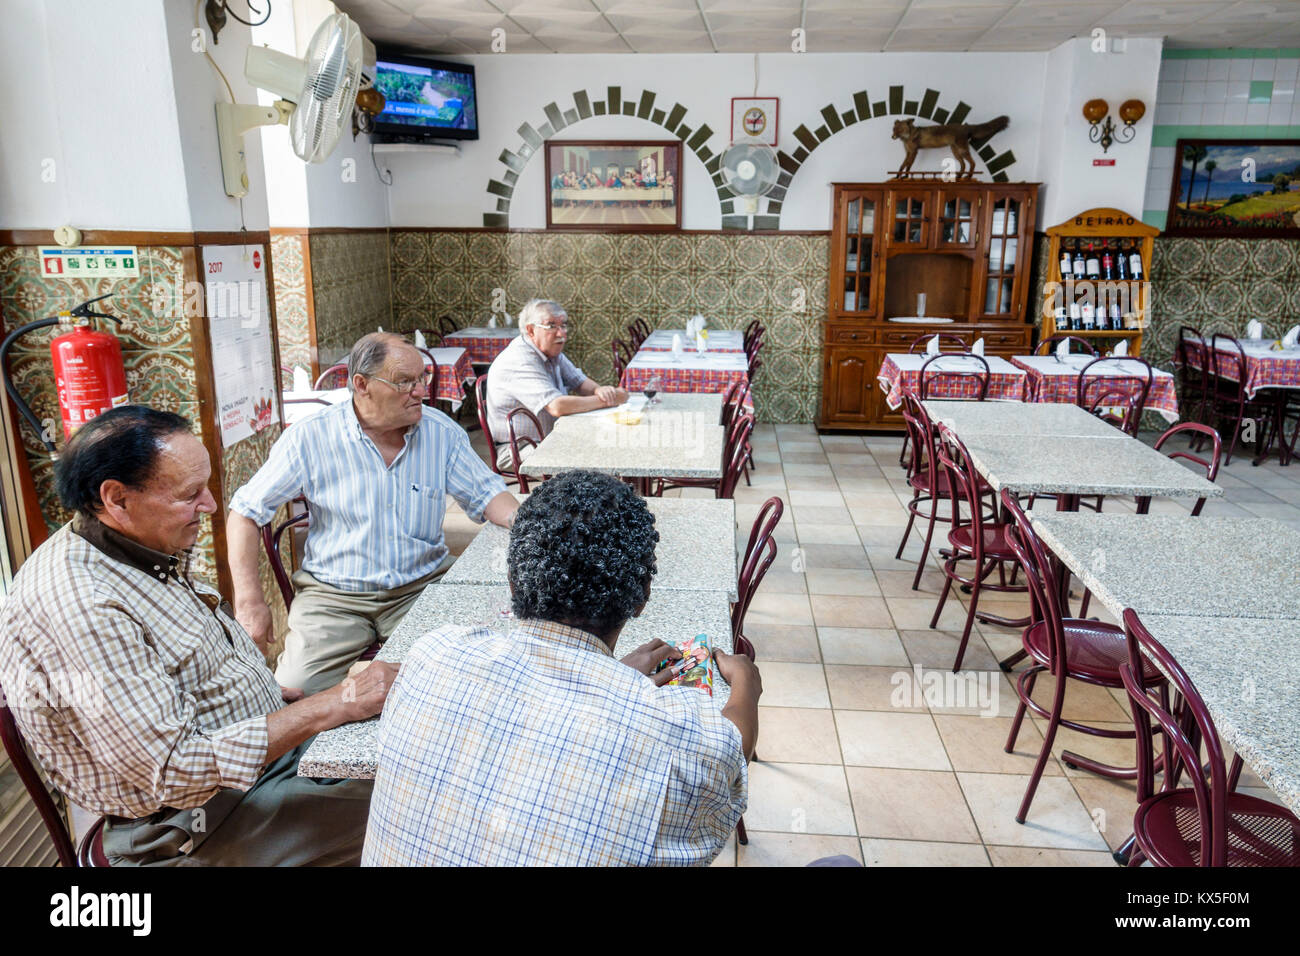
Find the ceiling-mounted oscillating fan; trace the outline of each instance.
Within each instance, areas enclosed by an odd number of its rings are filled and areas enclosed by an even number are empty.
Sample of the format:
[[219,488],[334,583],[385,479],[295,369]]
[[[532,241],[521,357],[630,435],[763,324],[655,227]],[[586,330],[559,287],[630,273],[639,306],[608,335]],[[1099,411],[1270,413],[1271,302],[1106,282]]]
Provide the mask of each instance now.
[[374,48],[351,19],[343,14],[336,14],[323,21],[313,35],[305,57],[300,59],[266,47],[249,47],[243,72],[251,84],[282,97],[269,107],[219,103],[215,106],[225,193],[233,197],[243,197],[249,189],[242,135],[259,126],[287,123],[293,152],[306,162],[321,163],[333,150],[353,114],[358,92],[366,82],[365,65],[375,62]]
[[742,200],[741,211],[749,215],[757,212],[759,197],[765,195],[776,185],[779,174],[779,165],[776,151],[771,147],[757,140],[740,140],[733,143],[722,156],[721,164],[723,177],[730,190]]

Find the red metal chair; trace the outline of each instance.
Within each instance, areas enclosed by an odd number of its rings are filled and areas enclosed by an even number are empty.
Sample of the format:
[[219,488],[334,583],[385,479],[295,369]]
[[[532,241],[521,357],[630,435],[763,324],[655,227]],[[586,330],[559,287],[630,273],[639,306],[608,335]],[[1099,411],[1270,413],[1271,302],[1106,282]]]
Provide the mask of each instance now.
[[740,414],[732,417],[725,431],[721,473],[721,478],[696,478],[678,477],[653,479],[648,494],[659,498],[667,489],[700,487],[713,489],[717,498],[733,498],[735,489],[750,454],[750,440],[755,416],[749,414]]
[[[1007,538],[1025,573],[1034,608],[1033,621],[1022,633],[1023,648],[1034,664],[1020,674],[1016,687],[1019,703],[1004,750],[1012,753],[1027,709],[1048,720],[1041,749],[1015,820],[1023,824],[1050,754],[1059,727],[1085,734],[1109,738],[1134,739],[1136,732],[1093,727],[1062,717],[1066,689],[1070,679],[1106,688],[1123,688],[1118,668],[1126,659],[1125,635],[1118,627],[1098,621],[1064,616],[1060,587],[1045,548],[1013,494],[1004,490],[1000,501],[1011,515],[1015,530]],[[1067,767],[1085,769],[1110,778],[1134,778],[1139,768],[1117,768],[1065,750],[1060,757]],[[1050,710],[1031,698],[1037,676],[1045,671],[1055,677],[1055,692]],[[1152,666],[1143,675],[1153,687],[1163,680]]]
[[[1146,360],[1132,356],[1111,356],[1096,358],[1081,369],[1077,380],[1076,401],[1079,406],[1098,416],[1133,437],[1137,436],[1141,418],[1153,381],[1153,370]],[[1116,363],[1135,366],[1133,375],[1089,375],[1090,369],[1103,363]],[[1106,413],[1104,409],[1120,407],[1125,410],[1118,416]]]
[[[1224,464],[1230,464],[1244,421],[1248,419],[1264,422],[1273,421],[1277,415],[1276,396],[1258,394],[1256,398],[1248,398],[1246,389],[1247,363],[1244,351],[1236,337],[1215,332],[1210,342],[1210,362],[1212,383],[1207,392],[1208,423],[1213,425],[1220,434],[1227,434],[1221,426],[1224,421],[1231,423],[1231,435]],[[1256,449],[1268,448],[1263,434],[1256,438]],[[1278,441],[1286,441],[1282,435],[1277,435]]]
[[616,338],[611,341],[612,361],[615,381],[621,381],[625,368],[632,358],[635,350],[623,340]]
[[478,375],[474,385],[477,412],[480,428],[486,441],[488,450],[488,464],[491,470],[509,481],[512,477],[501,471],[497,459],[498,449],[489,427],[487,396],[487,373]]
[[540,439],[527,435],[518,435],[516,429],[516,419],[526,418],[538,436],[543,434],[542,426],[536,416],[527,408],[521,406],[512,410],[507,416],[508,440],[513,471],[513,478],[517,483],[521,494],[529,494],[528,481],[539,482],[545,480],[546,476],[530,476],[524,473],[521,467],[523,461],[522,450],[528,448],[536,448],[540,443]]
[[[953,380],[957,383],[953,396],[941,397],[955,397],[982,402],[986,398],[991,378],[988,362],[981,356],[970,353],[947,353],[930,357],[922,365],[919,377],[919,399],[924,400],[928,398],[932,382]],[[966,384],[967,379],[975,379],[975,394],[964,394],[972,387]],[[931,366],[940,361],[948,362],[948,367],[939,365]],[[961,361],[961,366],[953,366],[954,361]]]
[[[729,386],[723,397],[723,403],[721,415],[721,423],[725,429],[734,421],[737,416],[745,414],[745,403],[750,400],[751,392],[748,384],[737,382]],[[751,484],[749,475],[755,468],[752,447],[751,442],[744,475],[747,486]]]
[[445,315],[438,318],[438,331],[440,338],[456,333],[455,332],[459,329],[451,316]]
[[[927,522],[925,540],[912,586],[916,591],[926,565],[937,516],[937,505],[940,500],[951,500],[948,475],[940,470],[934,444],[936,433],[934,426],[916,394],[908,388],[903,394],[902,412],[906,429],[914,450],[907,463],[907,479],[912,491],[912,499],[905,504],[909,517],[895,559],[900,561],[916,517],[923,517]],[[928,514],[921,514],[921,508],[927,505]]]
[[762,333],[765,329],[760,320],[754,318],[746,327],[742,336],[743,347],[747,355],[750,351],[750,347],[754,339]]
[[438,371],[439,367],[429,348],[417,348],[424,360],[427,373],[429,377],[424,404],[434,408],[437,401]]
[[760,356],[763,344],[766,328],[760,325],[752,336],[744,345],[748,363],[748,382],[752,385],[762,364]]
[[[941,423],[935,451],[948,477],[951,508],[948,538],[950,550],[943,567],[945,581],[929,626],[936,628],[953,583],[969,589],[970,597],[966,621],[952,671],[959,672],[974,621],[1008,627],[1023,627],[1030,623],[1029,619],[1015,620],[977,612],[979,596],[982,590],[1023,593],[1028,587],[1007,582],[1006,564],[1016,562],[1016,556],[1007,539],[1011,524],[985,519],[983,493],[976,471],[965,446],[951,429]],[[973,570],[968,578],[958,572],[959,563],[973,561]],[[985,582],[995,568],[999,575],[999,584]],[[965,499],[969,519],[963,522],[961,503]]]
[[10,709],[0,694],[0,738],[12,764],[38,811],[56,850],[60,865],[66,868],[85,867],[108,867],[109,863],[102,850],[102,834],[105,818],[99,818],[88,830],[75,850],[61,814],[43,779],[29,755],[25,742]]
[[1178,388],[1180,395],[1180,408],[1187,409],[1186,421],[1201,422],[1205,415],[1205,408],[1212,385],[1211,358],[1203,333],[1197,328],[1184,325],[1179,327],[1175,348],[1174,362],[1178,372]]
[[[1128,866],[1137,866],[1145,859],[1158,867],[1300,867],[1300,820],[1287,809],[1258,798],[1235,792],[1234,774],[1227,770],[1216,727],[1197,689],[1174,657],[1147,631],[1132,608],[1123,613],[1128,658],[1119,665],[1120,677],[1131,702],[1137,740],[1137,809],[1133,820],[1137,851],[1128,856]],[[1188,787],[1177,787],[1177,771],[1158,793],[1153,789],[1159,762],[1167,767],[1176,762],[1179,768],[1188,768]],[[1170,684],[1182,699],[1177,716],[1169,708],[1167,688]],[[1153,729],[1164,736],[1164,759],[1155,758]],[[1153,660],[1169,679],[1150,680]],[[1153,685],[1160,693],[1153,699]]]
[[736,602],[732,605],[731,618],[733,645],[736,653],[742,653],[755,660],[755,649],[744,633],[744,620],[754,594],[776,557],[777,547],[773,537],[774,531],[784,512],[784,503],[781,498],[774,496],[765,501],[754,521],[739,571]]
[[635,321],[626,325],[626,330],[628,334],[628,341],[633,352],[639,350],[645,338],[640,335],[639,327]]
[[[1185,422],[1169,428],[1155,442],[1154,449],[1159,451],[1167,441],[1177,435],[1187,433],[1199,436],[1196,440],[1198,445],[1204,440],[1211,442],[1211,453],[1208,459],[1202,458],[1187,451],[1174,451],[1166,453],[1170,459],[1186,459],[1205,468],[1207,481],[1215,482],[1220,465],[1221,439],[1218,432],[1206,425],[1193,422]],[[1136,499],[1138,514],[1148,514],[1151,497],[1139,495]],[[1198,498],[1191,512],[1192,516],[1199,516],[1206,501],[1206,498]]]
[[[1071,335],[1055,335],[1041,341],[1035,348],[1033,355],[1047,355],[1054,354],[1056,348],[1061,341],[1068,341],[1070,351],[1075,354],[1090,354],[1095,358],[1099,356],[1098,350],[1087,340]],[[1082,347],[1076,352],[1073,348],[1076,344]]]
[[346,387],[348,378],[348,371],[346,363],[339,363],[328,368],[318,377],[313,387],[314,391],[328,390]]

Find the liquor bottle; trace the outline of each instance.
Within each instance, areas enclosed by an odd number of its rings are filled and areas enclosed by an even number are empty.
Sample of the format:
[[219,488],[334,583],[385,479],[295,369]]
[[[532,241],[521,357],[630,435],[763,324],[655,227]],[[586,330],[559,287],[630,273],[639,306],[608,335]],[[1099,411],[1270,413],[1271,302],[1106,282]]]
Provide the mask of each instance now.
[[1132,281],[1141,281],[1144,275],[1142,259],[1139,246],[1135,243],[1129,262],[1130,273]]
[[1102,267],[1102,279],[1109,281],[1114,280],[1114,258],[1111,252],[1109,239],[1103,244],[1103,251],[1101,263]]
[[1076,242],[1072,267],[1073,278],[1077,281],[1082,281],[1085,277],[1086,265],[1081,245]]
[[1069,308],[1069,324],[1068,328],[1071,330],[1080,330],[1082,326],[1080,304],[1076,301],[1071,301]]
[[1096,252],[1092,243],[1089,243],[1086,261],[1086,277],[1091,280],[1095,280],[1100,279],[1101,274],[1099,261]]
[[1114,294],[1111,300],[1109,308],[1110,322],[1110,328],[1117,331],[1123,329],[1123,323],[1118,294]]
[[1056,331],[1064,330],[1069,328],[1065,305],[1059,305],[1055,307],[1054,318],[1054,325]]
[[1068,248],[1062,243],[1061,249],[1060,272],[1060,276],[1063,281],[1071,277],[1073,273],[1073,266]]
[[1086,298],[1081,307],[1082,330],[1091,331],[1095,329],[1095,312],[1093,302]]
[[1115,258],[1116,278],[1120,281],[1128,281],[1128,258],[1123,249],[1122,243],[1118,243]]

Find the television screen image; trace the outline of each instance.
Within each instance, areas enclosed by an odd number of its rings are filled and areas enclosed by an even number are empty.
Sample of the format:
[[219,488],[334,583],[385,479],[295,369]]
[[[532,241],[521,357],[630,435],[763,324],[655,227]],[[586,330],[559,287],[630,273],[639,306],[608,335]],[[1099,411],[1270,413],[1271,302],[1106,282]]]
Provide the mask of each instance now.
[[456,138],[477,138],[478,122],[474,72],[472,66],[419,60],[415,58],[387,59],[382,56],[377,59],[374,87],[386,98],[385,108],[376,119],[376,131],[405,135]]

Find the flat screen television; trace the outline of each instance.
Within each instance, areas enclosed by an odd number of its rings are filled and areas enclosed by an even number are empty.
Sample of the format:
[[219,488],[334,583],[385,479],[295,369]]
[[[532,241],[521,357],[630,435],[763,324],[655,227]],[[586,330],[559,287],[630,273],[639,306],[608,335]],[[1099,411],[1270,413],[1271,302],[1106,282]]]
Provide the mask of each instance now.
[[474,66],[379,50],[377,54],[374,86],[386,99],[385,109],[374,119],[374,132],[388,136],[434,139],[478,139],[479,133]]

